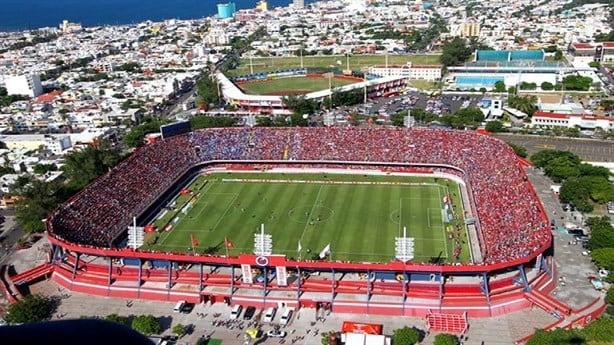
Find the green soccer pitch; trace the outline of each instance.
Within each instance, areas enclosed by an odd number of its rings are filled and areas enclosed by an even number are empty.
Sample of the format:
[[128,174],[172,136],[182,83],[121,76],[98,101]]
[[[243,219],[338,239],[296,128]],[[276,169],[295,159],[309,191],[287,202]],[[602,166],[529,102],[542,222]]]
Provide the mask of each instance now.
[[[323,174],[218,173],[199,177],[187,187],[193,193],[180,196],[154,223],[160,229],[170,222],[175,223],[170,230],[148,235],[145,247],[153,250],[226,254],[225,237],[234,245],[228,250],[230,255],[253,252],[254,233],[259,232],[260,225],[264,223],[265,233],[273,235],[273,254],[283,254],[295,258],[300,257],[297,251],[299,240],[302,247],[301,258],[310,259],[330,243],[332,259],[366,262],[388,262],[394,258],[395,237],[402,235],[402,228],[407,226],[407,235],[415,239],[415,262],[427,262],[436,258],[448,262],[456,262],[453,256],[454,244],[448,233],[452,223],[444,224],[443,199],[446,194],[452,195],[456,214],[462,215],[459,186],[456,182],[439,178],[404,176],[344,175]],[[462,250],[458,262],[470,262],[465,226],[460,219],[456,221],[461,227]],[[192,250],[191,235],[198,241],[198,246]]]
[[[257,81],[239,85],[241,89],[248,94],[275,95],[304,94],[311,92],[328,89],[329,85],[329,79],[326,77],[290,77],[280,78],[264,81]],[[336,87],[356,83],[356,81],[335,78],[331,78],[330,83],[333,88]]]

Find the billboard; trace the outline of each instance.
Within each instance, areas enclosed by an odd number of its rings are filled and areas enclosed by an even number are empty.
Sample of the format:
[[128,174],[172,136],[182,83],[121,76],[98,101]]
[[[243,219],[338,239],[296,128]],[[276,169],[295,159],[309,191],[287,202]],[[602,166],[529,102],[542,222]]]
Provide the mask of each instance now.
[[277,285],[280,286],[287,286],[287,271],[285,266],[278,266],[276,267],[276,271]]
[[247,264],[243,264],[241,265],[242,277],[242,282],[246,284],[252,284],[253,282],[253,277],[252,275],[251,266]]
[[181,122],[177,122],[170,124],[161,126],[160,130],[163,139],[191,132],[191,125],[189,121],[183,121]]

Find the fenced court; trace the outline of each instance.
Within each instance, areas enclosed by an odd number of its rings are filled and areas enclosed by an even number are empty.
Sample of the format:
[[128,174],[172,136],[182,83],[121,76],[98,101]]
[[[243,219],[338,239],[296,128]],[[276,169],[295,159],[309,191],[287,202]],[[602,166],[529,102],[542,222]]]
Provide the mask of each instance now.
[[[253,239],[261,223],[273,238],[273,253],[309,259],[317,255],[329,243],[331,250],[329,259],[374,262],[390,262],[394,256],[394,238],[401,235],[403,227],[407,227],[408,236],[415,238],[415,262],[427,262],[436,259],[448,262],[456,262],[454,249],[455,243],[450,237],[450,223],[444,208],[444,201],[447,195],[453,198],[457,213],[463,214],[460,202],[458,184],[449,180],[407,176],[342,175],[322,174],[221,173],[199,178],[194,184],[200,188],[188,187],[193,192],[189,208],[179,202],[169,211],[155,223],[160,229],[171,222],[170,230],[161,232],[155,244],[145,245],[152,249],[166,251],[192,251],[192,238],[199,244],[193,250],[199,252],[236,255],[253,252]],[[467,247],[464,243],[457,262],[468,262],[470,256]],[[232,248],[226,248],[225,238],[232,243]],[[466,244],[466,232],[463,225],[462,235]],[[300,241],[302,251],[298,251]]]
[[[349,59],[349,66],[351,70],[363,70],[364,73],[370,66],[386,64],[386,55],[379,54],[377,55],[351,55],[348,60],[345,55],[332,55],[304,56],[302,59],[302,67],[308,68],[329,69],[331,68],[346,69]],[[268,72],[301,67],[301,57],[255,57],[253,58],[242,58],[238,67],[225,73],[227,76],[234,76],[248,74],[252,73],[251,62],[253,69],[253,73]],[[440,64],[440,55],[435,55],[395,54],[391,54],[387,57],[389,65],[400,65],[409,62],[420,65],[436,64]]]

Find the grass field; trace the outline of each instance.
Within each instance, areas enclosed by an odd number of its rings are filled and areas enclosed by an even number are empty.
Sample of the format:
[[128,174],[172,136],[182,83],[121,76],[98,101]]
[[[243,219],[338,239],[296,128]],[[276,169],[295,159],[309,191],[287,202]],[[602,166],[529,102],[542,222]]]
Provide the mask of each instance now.
[[[301,67],[300,57],[264,57],[260,58],[251,58],[254,73],[265,72]],[[321,56],[303,56],[303,66],[307,68],[328,68],[334,66],[340,69],[347,69],[347,63],[346,57],[341,55],[325,55]],[[388,55],[388,65],[404,64],[410,61],[414,64],[439,64],[439,55],[413,55],[407,54],[399,55],[395,54],[393,55]],[[352,55],[349,59],[349,66],[351,70],[362,70],[366,72],[367,68],[374,65],[384,65],[386,62],[386,55]],[[235,76],[239,75],[250,74],[250,58],[242,58],[237,68],[226,73],[229,76]]]
[[[455,205],[460,205],[458,187],[455,182],[441,179],[414,177],[354,175],[306,174],[221,173],[200,177],[189,187],[198,197],[193,200],[191,208],[185,213],[179,212],[190,197],[185,194],[174,207],[175,211],[168,211],[154,223],[161,229],[174,218],[175,224],[170,231],[161,232],[155,244],[145,244],[151,249],[167,251],[190,251],[192,234],[198,241],[197,252],[225,254],[224,238],[228,238],[233,244],[230,255],[253,252],[254,235],[261,224],[265,224],[265,232],[273,236],[273,253],[296,257],[298,242],[303,246],[302,258],[310,258],[318,253],[330,242],[332,260],[387,262],[394,258],[394,238],[402,233],[402,227],[407,226],[408,236],[415,238],[415,261],[422,262],[438,257],[445,261],[453,261],[453,241],[448,238],[442,215],[443,196],[449,192],[453,197]],[[464,243],[459,262],[469,262],[468,246]],[[466,232],[463,225],[461,237],[466,244]],[[456,213],[463,214],[460,206],[456,206]]]
[[[329,78],[325,77],[314,78],[310,77],[289,77],[287,78],[279,78],[264,82],[254,82],[240,85],[241,89],[248,94],[273,95],[303,94],[315,91],[329,89]],[[333,88],[336,87],[354,83],[354,81],[332,78],[330,82]]]

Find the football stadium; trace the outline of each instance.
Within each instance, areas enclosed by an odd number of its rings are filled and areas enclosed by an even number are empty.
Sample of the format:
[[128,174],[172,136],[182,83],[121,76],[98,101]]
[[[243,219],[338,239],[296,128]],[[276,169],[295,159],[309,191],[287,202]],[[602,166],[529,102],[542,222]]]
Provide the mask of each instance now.
[[426,317],[429,328],[458,332],[466,330],[468,317],[488,317],[537,306],[554,313],[569,314],[571,309],[548,295],[556,284],[551,254],[552,241],[549,220],[523,169],[522,163],[506,143],[490,136],[473,132],[418,128],[223,128],[171,133],[137,151],[62,205],[45,221],[53,250],[47,264],[10,278],[17,286],[49,273],[54,281],[70,290],[111,297],[235,304],[262,308],[279,305],[342,312]]

